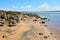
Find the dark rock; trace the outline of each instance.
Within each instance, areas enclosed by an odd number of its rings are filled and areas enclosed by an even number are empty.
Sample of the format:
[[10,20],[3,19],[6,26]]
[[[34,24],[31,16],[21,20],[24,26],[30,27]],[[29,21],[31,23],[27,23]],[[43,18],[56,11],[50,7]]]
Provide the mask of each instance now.
[[40,23],[45,24],[45,22],[43,21]]
[[1,37],[4,38],[4,35]]
[[8,21],[8,25],[9,27],[16,26],[16,22],[17,24],[16,20],[12,19],[9,19]]
[[36,21],[38,20],[34,20],[32,21]]
[[49,33],[52,35],[54,33]]
[[13,27],[17,25],[8,25],[9,27]]
[[0,26],[3,26],[5,24],[2,22],[0,22]]
[[47,20],[50,21],[50,19]]
[[49,34],[48,37],[50,37]]
[[39,35],[43,35],[43,33],[39,33]]
[[5,35],[3,35],[2,38],[7,38],[7,36]]
[[45,36],[43,37],[47,39],[49,37]]
[[4,26],[5,25],[0,25],[0,26]]

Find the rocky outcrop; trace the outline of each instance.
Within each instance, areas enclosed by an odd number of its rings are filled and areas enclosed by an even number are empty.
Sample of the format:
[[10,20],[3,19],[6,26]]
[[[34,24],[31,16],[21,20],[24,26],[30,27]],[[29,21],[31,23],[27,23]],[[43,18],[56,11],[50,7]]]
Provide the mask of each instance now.
[[0,11],[0,26],[4,26],[2,25],[7,24],[9,26],[15,26],[17,22],[18,24],[19,21],[19,16],[18,18],[19,13],[15,12],[9,12],[11,11],[8,12],[4,11]]
[[[37,19],[41,17],[35,14],[28,13],[27,15],[27,13],[25,14],[21,12],[16,12],[8,11],[4,11],[0,10],[0,26],[4,26],[2,25],[6,24],[11,27],[13,26],[17,26],[16,25],[19,21],[20,16],[22,20],[25,20],[26,18],[35,17]],[[21,16],[22,14],[22,18]]]

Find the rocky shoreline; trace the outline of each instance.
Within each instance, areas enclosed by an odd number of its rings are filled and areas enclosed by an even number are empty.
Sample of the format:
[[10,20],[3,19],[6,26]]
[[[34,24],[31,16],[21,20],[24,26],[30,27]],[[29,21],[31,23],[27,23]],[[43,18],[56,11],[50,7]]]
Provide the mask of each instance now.
[[50,32],[46,26],[45,28],[46,24],[44,27],[43,23],[44,24],[46,23],[43,21],[40,22],[40,20],[45,20],[49,18],[43,18],[39,16],[36,14],[28,14],[30,13],[26,14],[22,13],[23,12],[19,12],[5,11],[0,11],[0,40],[57,40],[53,34],[53,33]]

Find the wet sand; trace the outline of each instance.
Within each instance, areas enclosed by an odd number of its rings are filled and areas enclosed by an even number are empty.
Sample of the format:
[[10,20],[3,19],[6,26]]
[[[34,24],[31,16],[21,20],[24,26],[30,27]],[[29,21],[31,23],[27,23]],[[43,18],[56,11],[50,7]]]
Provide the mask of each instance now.
[[58,28],[57,29],[55,25],[52,26],[52,25],[48,23],[49,26],[47,27],[53,34],[53,36],[54,34],[57,39],[58,40],[60,40],[60,32]]
[[59,12],[55,13],[57,12],[53,13],[55,12],[50,13],[52,12],[45,13],[47,12],[41,13],[41,12],[36,14],[40,15],[42,17],[46,17],[51,20],[47,21],[49,20],[45,20],[46,26],[47,24],[47,28],[54,34],[52,35],[56,35],[54,36],[59,40],[60,40],[60,12],[58,13]]

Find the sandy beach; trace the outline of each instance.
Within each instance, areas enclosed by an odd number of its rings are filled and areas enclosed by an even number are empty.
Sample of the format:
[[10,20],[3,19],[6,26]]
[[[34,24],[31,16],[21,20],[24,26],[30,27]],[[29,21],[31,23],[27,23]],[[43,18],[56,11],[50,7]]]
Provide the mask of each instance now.
[[[0,26],[0,40],[57,40],[57,38],[53,35],[54,34],[49,31],[49,29],[46,26],[44,26],[44,22],[40,22],[41,18],[36,15],[35,16],[33,16],[34,14],[31,14],[31,15],[30,14],[28,15],[28,14],[20,14],[18,16],[19,17],[19,21],[16,24],[15,26],[12,26],[10,25],[10,26],[8,26],[8,23],[5,23],[4,26]],[[13,13],[12,13],[13,14]],[[15,14],[16,14],[16,13]],[[8,17],[9,18],[9,17]],[[11,27],[10,27],[11,26]]]

